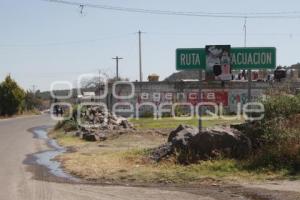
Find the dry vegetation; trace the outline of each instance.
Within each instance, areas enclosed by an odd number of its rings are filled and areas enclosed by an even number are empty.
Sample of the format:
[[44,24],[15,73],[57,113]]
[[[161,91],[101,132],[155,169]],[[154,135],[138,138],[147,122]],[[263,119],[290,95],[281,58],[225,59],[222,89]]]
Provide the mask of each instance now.
[[[200,163],[189,165],[188,166],[177,164],[174,158],[170,158],[160,163],[156,163],[148,159],[149,149],[164,143],[167,139],[165,135],[160,134],[153,130],[153,126],[152,119],[144,119],[137,123],[133,121],[138,127],[142,125],[144,126],[137,131],[122,135],[116,138],[111,138],[102,142],[86,142],[76,137],[70,136],[59,131],[53,132],[51,137],[56,137],[61,145],[71,147],[72,151],[57,158],[62,162],[65,169],[75,175],[85,179],[100,182],[117,182],[154,183],[196,183],[208,179],[233,181],[273,179],[283,177],[287,171],[282,170],[274,173],[266,170],[254,171],[248,171],[244,169],[239,161],[222,159],[213,161],[204,161]],[[169,118],[162,120],[160,124],[169,124]],[[211,122],[206,126],[216,124],[216,122]]]

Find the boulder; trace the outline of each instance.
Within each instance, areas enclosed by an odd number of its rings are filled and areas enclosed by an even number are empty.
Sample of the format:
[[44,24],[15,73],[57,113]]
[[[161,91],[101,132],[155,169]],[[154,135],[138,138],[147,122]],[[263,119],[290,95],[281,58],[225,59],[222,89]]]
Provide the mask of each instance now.
[[121,126],[125,129],[131,128],[130,124],[129,123],[126,119],[125,119],[121,121],[120,126]]
[[176,152],[179,162],[195,162],[199,160],[204,160],[216,157],[221,155],[225,157],[234,158],[243,158],[251,152],[252,148],[251,142],[249,138],[236,129],[224,126],[206,129],[199,133],[198,129],[194,127],[186,125],[180,125],[178,128],[171,132],[168,138],[168,143],[159,147],[152,151],[151,156],[152,159],[158,161],[164,157],[172,153]]
[[75,136],[77,137],[81,137],[82,132],[80,131],[76,131]]
[[192,155],[197,159],[204,159],[214,157],[221,154],[223,156],[233,158],[242,158],[246,156],[250,153],[252,148],[250,139],[244,135],[239,131],[235,129],[227,127],[216,127],[218,128],[207,129],[191,138],[188,143],[186,148],[192,151]]
[[105,133],[101,132],[97,132],[95,135],[96,140],[99,141],[103,141],[107,139],[107,137]]
[[167,156],[172,154],[173,152],[173,147],[171,142],[169,142],[167,143],[162,145],[154,149],[153,150],[151,153],[150,158],[155,161],[158,162],[163,158],[165,158]]
[[172,143],[174,147],[179,148],[185,148],[189,145],[188,144],[193,137],[198,134],[198,129],[195,128],[195,127],[187,125],[179,125],[173,132],[172,130],[168,138],[168,142],[170,142]]

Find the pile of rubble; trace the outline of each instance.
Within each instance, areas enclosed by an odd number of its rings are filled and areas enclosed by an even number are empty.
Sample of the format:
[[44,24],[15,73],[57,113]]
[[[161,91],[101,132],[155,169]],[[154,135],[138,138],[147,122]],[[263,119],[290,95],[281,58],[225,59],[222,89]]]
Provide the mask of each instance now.
[[180,125],[178,128],[170,133],[167,143],[153,150],[151,154],[151,158],[157,162],[166,157],[172,154],[176,153],[178,161],[182,163],[196,162],[200,160],[205,160],[219,156],[234,158],[242,158],[246,156],[250,153],[252,149],[252,145],[250,139],[246,136],[236,129],[228,127],[218,127],[206,129],[200,132],[195,127],[184,125]]
[[126,130],[130,130],[134,129],[133,125],[127,119],[123,117],[117,116],[109,112],[104,110],[102,107],[98,106],[91,106],[86,109],[86,110],[82,112],[80,117],[82,126],[79,126],[79,131],[77,131],[76,136],[78,136],[85,140],[90,141],[101,141],[106,139],[109,133],[110,134],[116,133],[120,134],[123,134]]

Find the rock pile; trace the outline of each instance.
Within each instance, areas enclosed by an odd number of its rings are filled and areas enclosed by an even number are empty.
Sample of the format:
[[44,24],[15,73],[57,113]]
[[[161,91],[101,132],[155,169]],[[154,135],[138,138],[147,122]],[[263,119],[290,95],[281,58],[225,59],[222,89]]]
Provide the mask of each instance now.
[[105,110],[99,106],[91,106],[81,113],[81,117],[82,123],[90,125],[92,127],[96,127],[101,130],[113,130],[126,129],[133,128],[133,124],[129,123],[127,119],[119,116],[117,116]]
[[222,155],[223,156],[233,158],[242,158],[249,154],[252,148],[250,139],[239,131],[233,128],[227,127],[218,127],[206,129],[199,133],[198,129],[191,126],[184,125],[180,125],[177,129],[171,132],[168,139],[168,143],[165,144],[153,150],[151,156],[152,160],[158,161],[167,156],[176,152],[178,161],[183,163],[190,162],[194,162],[200,160],[205,160]]
[[116,132],[119,134],[123,134],[125,130],[129,130],[134,129],[132,124],[125,118],[123,117],[117,116],[105,110],[99,106],[92,106],[87,108],[84,112],[82,112],[80,117],[81,119],[81,124],[85,124],[81,126],[79,126],[79,130],[76,134],[76,136],[78,136],[85,140],[90,141],[101,141],[106,139],[109,133]]

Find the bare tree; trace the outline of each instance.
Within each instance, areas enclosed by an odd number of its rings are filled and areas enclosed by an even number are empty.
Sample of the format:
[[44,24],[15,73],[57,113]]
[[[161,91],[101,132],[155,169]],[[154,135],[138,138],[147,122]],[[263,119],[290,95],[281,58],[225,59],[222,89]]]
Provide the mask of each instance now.
[[86,89],[93,89],[100,88],[110,79],[108,73],[105,72],[101,70],[99,70],[99,73],[89,77],[81,80],[80,85],[81,88]]

